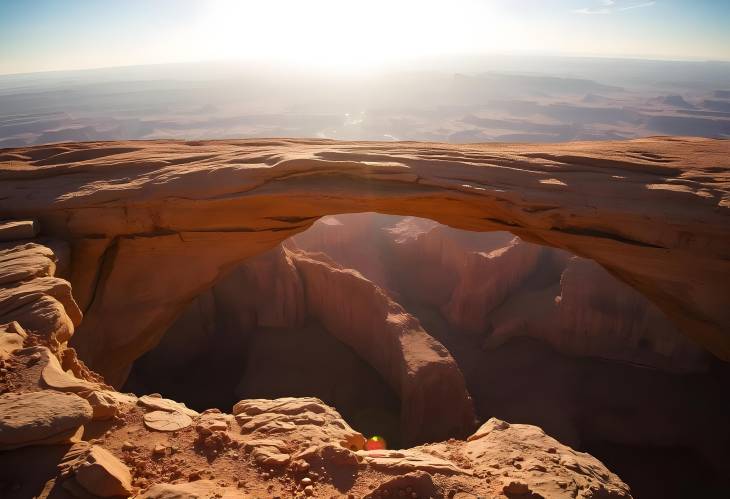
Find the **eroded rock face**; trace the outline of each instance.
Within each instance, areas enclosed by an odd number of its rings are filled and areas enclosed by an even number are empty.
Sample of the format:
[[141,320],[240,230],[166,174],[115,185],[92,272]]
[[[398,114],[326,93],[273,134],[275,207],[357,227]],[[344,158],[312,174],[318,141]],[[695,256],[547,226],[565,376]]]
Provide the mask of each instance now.
[[[625,497],[629,493],[628,489],[617,481],[617,477],[606,470],[602,463],[590,455],[572,450],[548,436],[538,427],[527,425],[515,425],[493,418],[479,428],[477,432],[468,438],[462,452],[469,458],[480,457],[487,458],[476,461],[474,470],[499,479],[493,481],[494,493],[503,493],[508,496],[533,494],[544,497],[575,497],[598,498]],[[551,478],[547,481],[540,473],[547,473]]]
[[[521,425],[512,427],[509,439],[491,438],[488,453],[469,453],[474,441],[487,441],[482,432],[468,441],[456,440],[392,454],[361,453],[366,438],[351,427],[332,408],[313,398],[239,401],[231,415],[212,410],[199,414],[176,402],[156,395],[138,397],[117,392],[103,384],[78,361],[52,330],[48,336],[19,334],[20,326],[5,327],[2,333],[20,336],[22,348],[8,351],[2,366],[7,375],[0,400],[0,491],[9,498],[51,494],[75,497],[112,497],[185,498],[213,494],[223,498],[313,495],[325,497],[346,494],[364,498],[375,490],[394,495],[409,493],[438,496],[466,493],[477,496],[502,497],[516,487],[537,488],[541,483],[565,479],[569,484],[564,493],[556,489],[553,497],[575,497],[575,493],[601,492],[607,497],[631,497],[626,485],[597,461],[583,455],[578,461],[562,459],[548,467],[512,471],[513,481],[506,486],[484,468],[493,451],[493,460],[503,462],[502,454],[519,442],[525,459],[551,454],[578,455],[548,438],[533,438],[538,429]],[[100,419],[88,433],[80,430],[97,414],[90,401],[115,408],[110,420]],[[147,422],[165,420],[190,422],[176,425],[174,431]],[[68,443],[71,436],[82,441],[56,450],[46,444]],[[402,477],[393,478],[394,469],[403,469]],[[48,316],[44,332],[56,319]]]
[[8,193],[0,202],[0,210],[8,216],[37,218],[49,234],[66,237],[76,249],[70,278],[82,303],[88,304],[85,321],[74,341],[81,354],[113,384],[123,381],[129,362],[151,347],[189,302],[236,263],[272,247],[327,214],[368,211],[425,217],[464,230],[508,230],[526,241],[565,249],[596,262],[655,302],[682,331],[724,359],[730,359],[730,314],[726,300],[730,270],[728,232],[727,143],[721,140],[648,138],[633,141],[547,145],[463,145],[271,140],[267,141],[90,143],[3,150],[0,176]]
[[0,450],[6,450],[30,445],[60,443],[69,442],[76,438],[83,425],[91,421],[93,412],[91,406],[83,399],[75,395],[49,391],[47,392],[7,393],[0,396]]
[[[546,341],[560,351],[573,355],[589,356],[634,363],[670,371],[687,372],[707,370],[708,360],[698,346],[687,340],[657,308],[634,290],[616,280],[594,262],[573,256],[566,263],[560,276],[559,290],[539,297],[522,299],[498,311],[491,318],[490,336],[485,340],[485,346],[494,347],[513,337],[526,336]],[[526,313],[516,319],[515,310],[521,306]]]
[[386,381],[399,393],[401,400],[401,433],[405,443],[436,441],[453,436],[465,436],[473,427],[475,418],[472,403],[459,368],[447,350],[423,330],[418,320],[389,298],[385,292],[356,272],[303,254],[293,254],[292,259],[301,274],[305,289],[308,313],[319,320],[329,332],[351,347],[381,374]]
[[[300,327],[304,317],[321,317],[325,309],[344,310],[362,303],[370,303],[384,292],[390,300],[421,304],[439,311],[455,332],[483,338],[483,347],[494,348],[515,337],[531,337],[545,342],[560,351],[572,355],[624,361],[676,372],[701,371],[707,368],[707,359],[701,348],[681,334],[652,303],[628,286],[618,281],[597,263],[564,252],[524,242],[508,233],[499,232],[481,233],[459,231],[424,219],[394,217],[375,214],[328,216],[307,231],[285,242],[286,256],[278,249],[244,263],[196,301],[170,330],[179,341],[170,340],[169,354],[179,347],[195,348],[187,332],[193,328],[203,331],[215,324],[215,317],[235,323],[239,330],[250,331],[257,316],[264,325],[276,327]],[[324,296],[337,297],[308,311],[303,296],[302,278],[291,268],[300,258],[302,248],[309,252],[308,260],[319,261],[319,278],[328,273],[331,282],[307,293],[310,297],[328,291]],[[371,288],[383,291],[358,295],[358,300],[347,300],[342,285],[347,281],[339,268],[351,268],[372,282],[383,283]],[[293,293],[271,292],[281,287],[280,282],[289,282]],[[379,337],[384,328],[373,324],[369,335]],[[278,310],[282,320],[268,320],[271,309]],[[254,282],[248,277],[252,272],[260,276]],[[355,244],[352,256],[347,250],[349,244]],[[206,303],[218,303],[217,312]],[[350,328],[342,322],[337,328]]]
[[63,484],[72,494],[78,497],[85,493],[95,497],[127,497],[133,494],[132,479],[129,469],[118,459],[104,448],[84,442],[80,442],[72,447],[65,456],[59,467],[61,474],[69,479]]
[[[409,300],[437,308],[455,331],[484,338],[484,346],[493,348],[514,337],[531,337],[545,342],[560,351],[572,355],[596,357],[635,363],[671,371],[700,371],[708,367],[701,348],[685,337],[648,299],[615,278],[595,262],[560,251],[527,243],[506,233],[467,233],[421,220],[407,218],[390,227],[385,226],[380,235],[390,244],[379,243],[389,249],[373,256],[391,262],[388,268],[400,285],[394,292]],[[347,225],[346,217],[340,217],[341,223]]]
[[[305,320],[316,321],[375,370],[400,397],[400,439],[405,444],[436,441],[455,436],[466,436],[473,430],[475,419],[472,403],[459,368],[446,349],[423,330],[417,320],[389,297],[386,292],[356,272],[344,269],[322,254],[311,254],[279,247],[244,263],[208,292],[196,300],[170,330],[164,340],[161,354],[150,361],[162,376],[167,369],[175,371],[180,365],[197,362],[194,353],[206,348],[209,342],[229,341],[229,348],[244,344],[250,345],[239,352],[239,370],[232,369],[232,376],[243,377],[238,391],[247,392],[246,379],[258,374],[245,374],[256,369],[256,356],[254,336],[272,334],[267,328],[301,328]],[[283,386],[293,386],[285,377],[297,375],[293,371],[277,374]],[[214,326],[225,332],[214,338],[206,333]],[[356,383],[356,390],[364,398],[374,397]],[[354,390],[343,386],[338,388],[333,384],[327,391]],[[205,314],[197,315],[209,302],[212,306]],[[314,362],[333,363],[329,358]],[[309,370],[327,368],[310,365]],[[249,389],[258,389],[255,380]]]

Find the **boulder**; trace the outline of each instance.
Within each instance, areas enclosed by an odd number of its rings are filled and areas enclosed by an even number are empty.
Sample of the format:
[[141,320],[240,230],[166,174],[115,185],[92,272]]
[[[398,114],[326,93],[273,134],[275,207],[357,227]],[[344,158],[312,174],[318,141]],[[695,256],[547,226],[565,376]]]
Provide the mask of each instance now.
[[95,497],[129,497],[134,493],[131,474],[127,466],[108,451],[101,447],[84,442],[72,446],[59,465],[59,470],[62,476],[68,479],[63,485],[73,493],[80,487],[87,493]]
[[51,391],[11,393],[0,395],[0,450],[12,449],[29,445],[63,443],[71,441],[87,422],[91,421],[93,414],[92,408],[87,401],[74,394]]
[[[244,442],[250,440],[255,441],[253,447],[272,447],[280,450],[284,447],[276,443],[277,440],[286,440],[290,445],[286,448],[291,451],[319,444],[335,444],[343,448],[356,450],[364,448],[365,440],[362,434],[352,429],[341,417],[337,411],[315,398],[306,397],[302,398],[256,399],[243,400],[234,405],[233,412],[244,436]],[[265,443],[260,440],[274,438],[273,442]]]
[[12,220],[0,222],[0,241],[9,241],[34,238],[38,234],[39,228],[35,220]]

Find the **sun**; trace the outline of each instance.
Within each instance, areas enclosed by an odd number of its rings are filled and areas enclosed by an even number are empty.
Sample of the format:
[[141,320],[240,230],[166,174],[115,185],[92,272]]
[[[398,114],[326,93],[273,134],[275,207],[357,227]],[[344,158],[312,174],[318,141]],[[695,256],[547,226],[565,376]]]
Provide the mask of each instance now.
[[455,10],[450,2],[422,1],[348,0],[286,0],[252,1],[219,0],[210,3],[200,22],[195,41],[212,57],[222,59],[248,59],[281,60],[307,65],[346,67],[371,66],[399,59],[474,49],[494,32],[484,28],[494,23],[494,17],[485,12],[488,3],[471,1],[459,2],[466,7],[471,6],[472,11]]

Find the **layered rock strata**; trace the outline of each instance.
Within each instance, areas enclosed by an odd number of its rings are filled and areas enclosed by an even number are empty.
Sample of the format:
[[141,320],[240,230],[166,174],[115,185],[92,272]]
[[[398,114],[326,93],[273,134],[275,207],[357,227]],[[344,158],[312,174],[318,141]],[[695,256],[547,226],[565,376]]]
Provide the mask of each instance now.
[[727,141],[684,138],[650,138],[631,141],[548,145],[458,145],[410,143],[342,143],[327,141],[268,140],[192,142],[131,142],[66,144],[2,150],[0,174],[4,190],[0,210],[8,218],[38,218],[47,234],[70,240],[73,251],[70,277],[86,319],[73,340],[80,353],[113,384],[121,384],[132,360],[151,348],[192,298],[202,292],[238,262],[270,248],[328,214],[369,211],[429,218],[456,228],[477,231],[506,230],[529,242],[560,248],[594,261],[653,301],[686,334],[722,358],[730,360],[730,309],[727,305],[730,252]]
[[[26,334],[18,323],[0,330],[1,335],[13,335],[16,348],[8,346],[2,364],[2,381],[0,439],[0,489],[7,498],[36,497],[193,497],[210,494],[220,497],[307,496],[349,495],[361,498],[382,495],[421,497],[470,496],[510,497],[516,494],[548,494],[552,497],[631,497],[628,487],[596,459],[553,441],[536,427],[491,420],[466,441],[455,440],[398,451],[363,451],[364,437],[345,422],[336,411],[314,398],[263,400],[244,400],[235,405],[232,416],[213,409],[200,413],[158,395],[138,397],[113,391],[68,353],[64,338],[71,320],[63,306],[64,321],[53,314],[40,316]],[[0,276],[13,272],[30,280],[43,279],[13,263],[0,262]],[[3,291],[11,294],[17,282],[2,285]]]

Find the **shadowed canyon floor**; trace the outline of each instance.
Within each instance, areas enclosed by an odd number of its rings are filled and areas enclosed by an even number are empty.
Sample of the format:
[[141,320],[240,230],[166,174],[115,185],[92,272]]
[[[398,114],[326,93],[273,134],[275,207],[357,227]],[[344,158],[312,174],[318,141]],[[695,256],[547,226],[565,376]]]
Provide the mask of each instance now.
[[[728,143],[721,140],[652,138],[626,142],[578,143],[550,146],[350,143],[282,140],[207,142],[144,142],[67,144],[0,151],[1,214],[18,222],[3,225],[2,271],[3,411],[1,460],[49,465],[34,476],[0,476],[4,488],[15,494],[129,495],[143,490],[143,497],[164,497],[178,489],[235,496],[356,495],[468,496],[629,497],[628,487],[597,460],[564,445],[593,447],[611,455],[637,443],[611,412],[635,408],[632,396],[605,409],[612,377],[625,375],[632,384],[642,377],[616,363],[638,364],[663,373],[645,377],[647,390],[708,388],[703,402],[715,396],[704,377],[722,362],[708,358],[699,345],[725,360],[730,356],[728,281],[730,266]],[[436,442],[396,452],[363,451],[364,437],[319,399],[244,399],[226,410],[198,412],[161,397],[122,395],[101,381],[121,387],[139,356],[167,342],[168,330],[193,339],[205,331],[211,297],[242,309],[223,332],[238,328],[256,331],[244,347],[271,353],[300,348],[285,332],[306,325],[315,345],[326,345],[345,365],[365,361],[350,381],[372,387],[403,443]],[[386,229],[399,250],[382,261],[338,262],[335,243],[324,255],[303,232],[295,246],[276,247],[326,215],[366,211],[423,217],[469,231],[507,230],[521,239],[496,233],[493,246],[477,250],[421,227],[399,223]],[[490,377],[487,367],[530,357],[523,336],[539,342],[531,362],[553,365],[569,379],[593,378],[587,386],[603,386],[607,393],[578,397],[569,389],[546,403],[523,404],[513,415],[548,408],[562,398],[565,408],[542,420],[562,441],[553,440],[536,427],[490,419],[477,429],[473,418],[495,416],[491,405],[501,396],[529,398],[536,393],[518,380],[541,375],[524,367],[506,380],[503,393],[480,391],[479,376]],[[653,439],[713,458],[727,440],[704,446],[711,425],[723,426],[724,406],[698,429],[696,415],[688,413],[692,428],[677,433],[658,413],[683,411],[680,397],[671,398],[640,417],[649,447]],[[232,391],[247,397],[266,394],[278,381],[239,373]],[[56,456],[36,444],[72,442]],[[566,358],[606,358],[605,369]],[[580,411],[600,414],[586,430]],[[526,282],[539,293],[510,294]],[[283,334],[281,342],[261,342],[266,333]],[[561,249],[582,258],[542,249],[527,242]],[[672,385],[667,376],[697,376],[696,384],[683,378]],[[437,246],[443,268],[428,262]],[[321,377],[318,384],[332,397],[331,381]],[[449,255],[465,265],[449,269]],[[454,340],[453,331],[463,331],[466,341]]]

